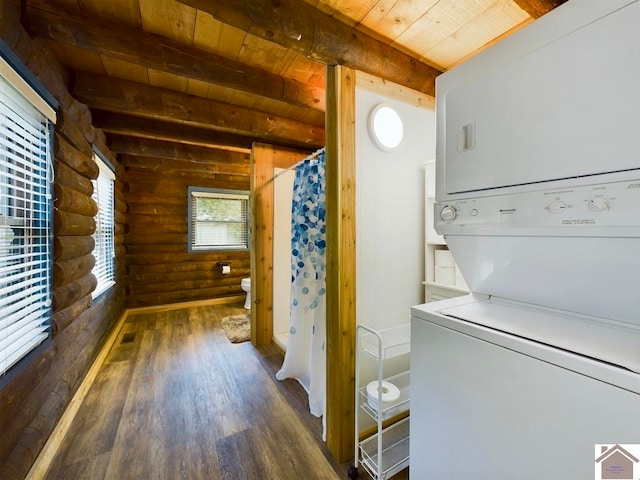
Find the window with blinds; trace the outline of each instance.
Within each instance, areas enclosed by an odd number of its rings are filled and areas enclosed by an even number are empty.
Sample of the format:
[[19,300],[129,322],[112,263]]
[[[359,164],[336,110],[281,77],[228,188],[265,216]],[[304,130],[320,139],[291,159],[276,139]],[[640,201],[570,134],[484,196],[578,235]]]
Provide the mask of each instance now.
[[114,264],[115,253],[114,248],[114,219],[115,197],[115,175],[110,165],[98,154],[94,152],[94,159],[99,167],[99,177],[93,181],[94,191],[92,197],[98,206],[98,212],[96,216],[96,230],[94,234],[95,246],[93,253],[95,260],[95,265],[92,271],[97,280],[97,286],[92,295],[94,299],[115,283]]
[[51,148],[52,126],[55,122],[54,102],[49,99],[45,100],[39,92],[42,87],[34,86],[34,78],[28,84],[19,72],[18,62],[0,44],[0,138],[0,377],[4,376],[9,369],[50,337],[51,327],[51,290],[52,254],[51,195],[52,169]]
[[249,200],[249,192],[198,188],[189,187],[189,251],[245,250],[249,249],[249,216],[248,212]]

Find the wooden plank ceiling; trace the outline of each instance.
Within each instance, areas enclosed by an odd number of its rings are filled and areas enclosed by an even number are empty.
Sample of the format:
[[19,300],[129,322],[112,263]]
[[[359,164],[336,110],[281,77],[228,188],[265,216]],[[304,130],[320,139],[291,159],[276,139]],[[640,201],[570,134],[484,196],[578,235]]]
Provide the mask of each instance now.
[[[69,84],[72,95],[90,107],[95,125],[105,131],[112,150],[137,168],[158,168],[158,157],[203,163],[211,156],[202,152],[206,149],[221,149],[247,153],[254,140],[312,151],[324,144],[325,64],[343,64],[423,92],[434,95],[434,77],[566,0],[143,0],[26,0],[23,21],[32,36],[43,37],[69,72]],[[215,170],[249,176],[248,164],[240,164],[231,156],[220,156],[227,159]]]

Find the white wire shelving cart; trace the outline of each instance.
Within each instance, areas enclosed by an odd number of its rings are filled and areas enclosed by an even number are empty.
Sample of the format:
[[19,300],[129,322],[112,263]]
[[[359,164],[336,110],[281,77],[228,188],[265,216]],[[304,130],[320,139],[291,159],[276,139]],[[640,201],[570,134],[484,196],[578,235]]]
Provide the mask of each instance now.
[[[410,369],[385,377],[385,363],[394,358],[409,354],[410,350],[410,323],[378,330],[365,325],[357,325],[356,346],[355,446],[354,465],[349,470],[348,475],[351,480],[359,477],[359,465],[375,480],[385,480],[409,466],[409,435]],[[376,422],[376,433],[360,441],[359,411],[363,411]],[[376,378],[367,384],[361,385],[362,369],[365,361],[375,363]],[[395,394],[393,399],[382,400],[388,391],[392,387]]]

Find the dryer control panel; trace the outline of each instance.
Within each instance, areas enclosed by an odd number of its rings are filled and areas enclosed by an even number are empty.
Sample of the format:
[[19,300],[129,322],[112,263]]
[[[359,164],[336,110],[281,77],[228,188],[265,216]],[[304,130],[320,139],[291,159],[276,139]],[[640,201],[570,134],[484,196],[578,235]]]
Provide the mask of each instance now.
[[436,228],[441,234],[476,234],[481,235],[497,234],[496,228],[503,234],[509,234],[530,235],[554,234],[565,235],[562,230],[571,229],[574,235],[576,229],[585,230],[584,234],[600,236],[617,236],[621,233],[619,229],[637,229],[640,233],[640,178],[633,180],[544,190],[482,197],[446,202],[435,202]]

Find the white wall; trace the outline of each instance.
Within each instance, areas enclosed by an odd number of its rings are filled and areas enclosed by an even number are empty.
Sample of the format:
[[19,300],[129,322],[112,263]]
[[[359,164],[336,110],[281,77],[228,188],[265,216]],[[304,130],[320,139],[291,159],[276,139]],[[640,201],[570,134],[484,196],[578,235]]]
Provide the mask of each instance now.
[[274,182],[274,215],[273,260],[273,336],[288,332],[289,327],[291,281],[291,214],[292,190],[295,177],[295,170],[284,171],[283,169],[274,168],[274,175],[278,175]]
[[[356,94],[356,187],[357,299],[356,307],[358,322],[379,328],[410,322],[410,306],[424,302],[424,219],[425,215],[424,172],[424,163],[435,157],[435,112],[386,98],[374,93],[358,88]],[[368,113],[379,103],[385,103],[393,107],[400,115],[404,124],[404,140],[393,152],[383,152],[375,146],[368,134]]]

